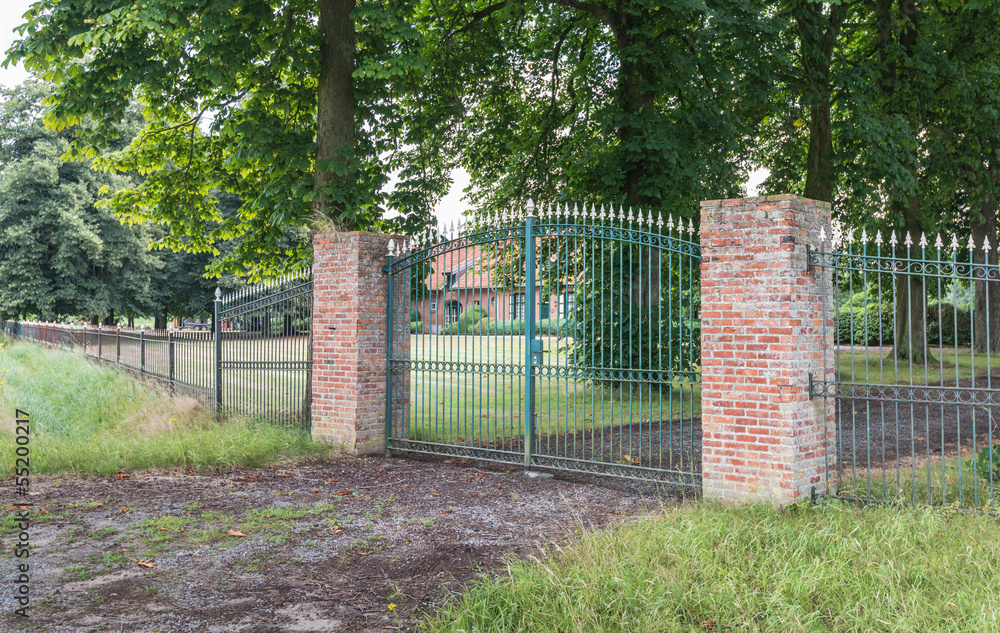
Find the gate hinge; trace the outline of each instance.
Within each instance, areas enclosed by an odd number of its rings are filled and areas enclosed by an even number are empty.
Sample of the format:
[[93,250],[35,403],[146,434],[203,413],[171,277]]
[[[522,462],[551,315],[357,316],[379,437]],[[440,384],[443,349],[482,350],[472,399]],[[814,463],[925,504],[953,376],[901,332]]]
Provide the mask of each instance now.
[[814,381],[812,372],[809,372],[808,377],[808,387],[809,399],[812,400],[814,396],[813,387]]
[[806,271],[811,273],[812,267],[812,250],[810,245],[806,243],[807,266]]

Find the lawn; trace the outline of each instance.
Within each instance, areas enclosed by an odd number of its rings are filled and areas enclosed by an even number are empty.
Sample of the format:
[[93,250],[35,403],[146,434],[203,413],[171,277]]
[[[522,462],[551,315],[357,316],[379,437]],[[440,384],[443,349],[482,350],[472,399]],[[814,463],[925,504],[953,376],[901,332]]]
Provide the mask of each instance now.
[[[523,437],[523,419],[525,392],[524,367],[524,336],[412,335],[410,339],[410,361],[463,363],[466,371],[442,371],[412,370],[410,374],[410,433],[412,437],[442,441],[488,441],[492,439]],[[696,372],[687,380],[661,384],[640,380],[609,386],[567,377],[565,373],[575,367],[568,353],[570,342],[554,337],[541,337],[545,350],[543,374],[535,377],[537,429],[539,435],[568,435],[597,428],[676,421],[691,422],[701,411],[700,385]]]
[[[81,474],[107,474],[125,470],[171,467],[206,469],[261,465],[281,458],[323,454],[330,451],[299,432],[255,421],[248,417],[236,417],[217,422],[214,413],[189,396],[172,397],[147,382],[138,381],[118,370],[89,361],[80,354],[44,348],[33,344],[6,342],[0,350],[0,442],[12,445],[15,408],[27,411],[31,417],[31,472],[36,473],[71,472]],[[0,451],[0,466],[8,473],[15,457],[12,450]]]
[[562,633],[739,631],[785,633],[789,631],[919,633],[935,631],[1000,631],[1000,544],[996,517],[926,509],[859,509],[831,501],[817,506],[799,505],[780,511],[758,506],[724,507],[706,503],[668,509],[653,517],[594,534],[571,547],[554,549],[546,558],[510,562],[507,573],[476,586],[435,616],[425,629],[434,632],[511,633],[521,631]]
[[850,346],[838,347],[835,369],[839,381],[893,385],[953,385],[969,386],[968,381],[974,376],[978,379],[985,379],[1000,368],[1000,354],[987,354],[975,351],[968,347],[934,346],[927,347],[927,364],[922,357],[915,359],[897,359],[889,348]]

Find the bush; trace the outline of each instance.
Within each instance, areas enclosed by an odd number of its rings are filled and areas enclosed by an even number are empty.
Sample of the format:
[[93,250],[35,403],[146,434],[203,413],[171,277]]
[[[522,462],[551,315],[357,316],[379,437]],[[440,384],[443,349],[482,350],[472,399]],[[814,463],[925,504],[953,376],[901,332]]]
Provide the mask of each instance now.
[[[960,307],[956,309],[955,305],[951,303],[940,303],[927,306],[927,342],[932,344],[955,345],[971,345],[971,317],[969,311]],[[956,339],[956,324],[957,326],[957,342]]]
[[423,329],[423,325],[421,321],[412,321],[410,324],[410,332],[413,334],[422,333]]
[[575,319],[560,318],[562,319],[541,319],[536,324],[536,334],[547,336],[571,336],[575,327]]
[[890,303],[882,304],[881,313],[878,304],[871,304],[851,307],[843,305],[839,310],[837,317],[837,344],[844,345],[892,345],[894,338],[894,323],[895,307]]
[[484,328],[482,328],[482,333],[489,335],[495,334],[502,335],[524,335],[524,320],[501,321],[493,320],[488,322]]
[[410,312],[410,323],[417,322],[421,322],[422,320],[420,316],[419,312],[416,307],[411,307]]
[[486,310],[479,305],[474,305],[461,313],[457,321],[442,329],[441,334],[449,335],[460,334],[468,334],[473,332],[476,324],[488,316]]

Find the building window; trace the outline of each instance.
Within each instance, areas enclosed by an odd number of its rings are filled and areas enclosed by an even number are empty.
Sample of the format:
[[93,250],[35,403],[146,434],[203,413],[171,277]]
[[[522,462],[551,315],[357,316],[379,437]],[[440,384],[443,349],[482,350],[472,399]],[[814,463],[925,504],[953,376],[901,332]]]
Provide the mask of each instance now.
[[461,312],[461,304],[457,301],[452,301],[445,304],[446,308],[444,319],[444,325],[447,326],[457,321]]
[[525,309],[526,293],[516,293],[511,295],[510,314],[510,319],[514,320],[519,319],[523,319],[525,315]]
[[559,295],[558,318],[564,318],[575,313],[575,293],[566,292]]
[[434,301],[430,302],[430,311],[432,312],[436,312],[437,308],[437,302],[432,302]]

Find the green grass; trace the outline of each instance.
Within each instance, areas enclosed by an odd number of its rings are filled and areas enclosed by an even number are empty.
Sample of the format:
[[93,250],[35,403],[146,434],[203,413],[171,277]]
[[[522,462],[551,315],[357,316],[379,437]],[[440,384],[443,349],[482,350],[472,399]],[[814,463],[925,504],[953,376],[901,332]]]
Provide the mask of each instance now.
[[30,450],[31,470],[33,474],[66,472],[84,475],[105,475],[125,470],[178,467],[204,470],[209,469],[259,466],[283,457],[296,458],[328,454],[329,448],[311,441],[305,434],[239,417],[218,424],[213,413],[189,398],[173,398],[121,372],[89,361],[80,354],[9,342],[0,349],[0,447],[0,466],[6,474],[14,466],[13,437],[15,407],[30,412],[32,422]]
[[863,632],[1000,631],[1000,542],[996,517],[935,510],[860,509],[835,503],[796,506],[782,511],[757,506],[719,507],[708,503],[665,511],[659,516],[593,535],[559,554],[534,562],[512,562],[508,576],[480,583],[424,626],[433,632],[655,632],[659,633],[715,631],[764,632]]
[[928,346],[928,363],[923,364],[923,359],[897,360],[890,351],[884,351],[880,348],[857,347],[843,347],[837,354],[836,370],[838,380],[849,382],[914,385],[955,384],[957,380],[967,380],[973,376],[984,377],[1000,368],[1000,354],[991,354],[988,360],[985,353],[972,351],[969,347]]
[[[260,535],[267,541],[278,544],[282,543],[292,538],[297,521],[331,514],[338,508],[338,504],[322,503],[316,505],[293,508],[278,506],[249,511],[245,516],[237,529],[242,532],[253,535]],[[325,516],[326,520],[334,520],[338,524],[342,524],[338,518]]]
[[869,472],[861,465],[845,465],[839,475],[838,495],[895,504],[913,504],[983,510],[995,512],[1000,508],[1000,486],[994,473],[992,482],[989,468],[975,469],[975,457],[969,454],[965,457],[953,456],[932,456],[930,460],[918,455],[916,459],[906,457],[896,465],[888,465],[884,468],[874,468]]
[[[523,437],[524,375],[495,373],[434,372],[413,370],[410,374],[410,407],[409,434],[412,439],[443,441],[487,441],[499,438]],[[550,376],[540,376],[535,379],[537,427],[539,435],[572,433],[587,429],[674,420],[689,420],[701,414],[700,384],[676,382],[653,388],[648,384],[635,382],[618,389],[596,384],[590,381]],[[410,337],[410,361],[457,362],[480,365],[506,366],[509,371],[524,371],[524,336],[461,336],[414,335]],[[542,336],[545,349],[544,362],[547,366],[564,367],[571,364],[567,340]]]

